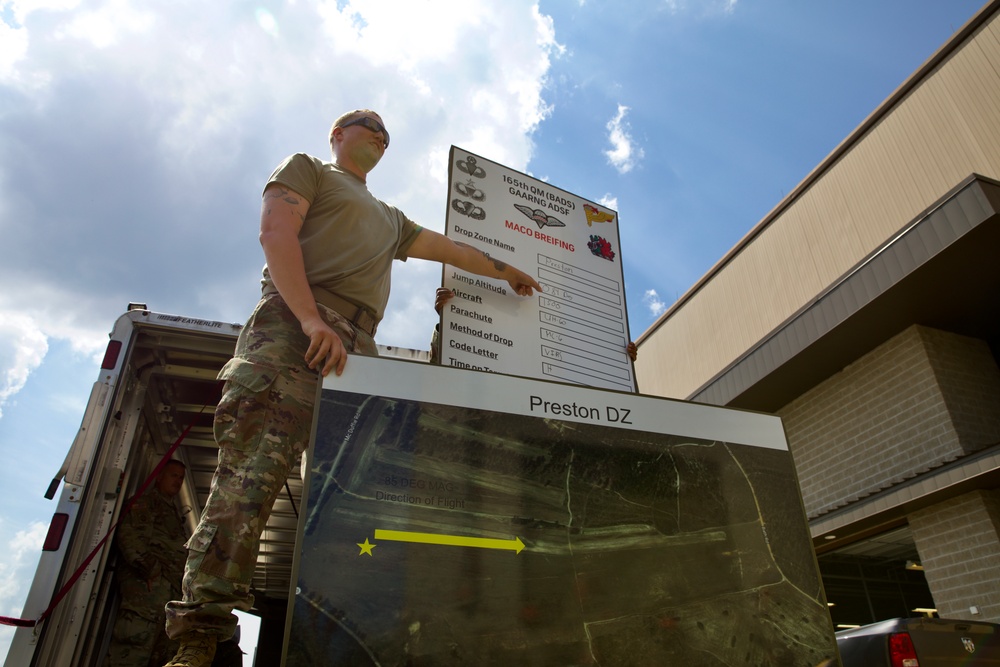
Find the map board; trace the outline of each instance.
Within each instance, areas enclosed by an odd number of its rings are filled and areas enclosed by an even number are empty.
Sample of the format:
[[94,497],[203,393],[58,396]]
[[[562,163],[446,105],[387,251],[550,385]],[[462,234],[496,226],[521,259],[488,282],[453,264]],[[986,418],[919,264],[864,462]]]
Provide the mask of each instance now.
[[450,153],[446,236],[472,246],[537,278],[544,292],[533,299],[517,297],[505,281],[483,278],[446,265],[443,282],[456,295],[441,313],[441,364],[449,366],[547,379],[618,390],[636,391],[634,371],[625,349],[629,339],[617,214],[605,207],[453,146]]
[[321,665],[592,665],[615,666],[650,665],[790,665],[810,667],[835,654],[835,643],[798,488],[778,417],[683,402],[411,362],[352,356],[342,377],[325,379],[305,485],[286,644],[288,667]]

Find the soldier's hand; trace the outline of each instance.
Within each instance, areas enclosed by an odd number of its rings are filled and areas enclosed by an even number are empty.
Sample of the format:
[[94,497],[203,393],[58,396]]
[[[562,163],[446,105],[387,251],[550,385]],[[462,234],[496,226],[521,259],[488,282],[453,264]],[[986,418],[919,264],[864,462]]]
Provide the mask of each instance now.
[[517,268],[507,265],[506,270],[507,274],[506,279],[514,291],[521,296],[531,296],[536,289],[541,294],[542,289],[538,282],[530,276]]
[[448,301],[454,297],[454,293],[449,289],[444,287],[440,287],[436,289],[434,308],[440,315],[444,306]]
[[305,361],[309,369],[315,369],[319,368],[323,376],[328,375],[331,370],[336,369],[336,375],[341,375],[346,364],[347,354],[340,337],[318,316],[314,318],[301,323],[303,332],[309,337],[310,343],[305,355]]

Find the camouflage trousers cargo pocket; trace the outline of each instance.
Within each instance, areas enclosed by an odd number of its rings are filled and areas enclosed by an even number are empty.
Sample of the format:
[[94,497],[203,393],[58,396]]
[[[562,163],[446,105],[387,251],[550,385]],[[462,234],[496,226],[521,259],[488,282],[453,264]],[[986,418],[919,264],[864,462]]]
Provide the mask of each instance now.
[[226,381],[221,399],[215,411],[214,434],[218,445],[246,451],[255,449],[263,436],[268,413],[272,409],[270,391],[278,371],[265,365],[240,358],[232,358],[220,372],[218,378]]
[[225,597],[232,596],[244,596],[248,594],[256,558],[254,546],[257,540],[249,541],[249,535],[235,535],[224,526],[220,532],[220,527],[214,524],[202,522],[186,545],[189,551],[188,566],[188,574],[197,580],[201,574],[230,582],[215,592]]

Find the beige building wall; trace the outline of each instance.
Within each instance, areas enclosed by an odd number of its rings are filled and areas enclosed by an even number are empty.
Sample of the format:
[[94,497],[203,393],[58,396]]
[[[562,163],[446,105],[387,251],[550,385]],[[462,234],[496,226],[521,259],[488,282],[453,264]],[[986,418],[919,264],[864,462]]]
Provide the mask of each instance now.
[[974,30],[964,29],[957,40],[944,47],[867,120],[699,282],[638,339],[642,349],[635,371],[641,393],[686,399],[893,236],[972,172],[1000,180],[1000,16],[995,14]]

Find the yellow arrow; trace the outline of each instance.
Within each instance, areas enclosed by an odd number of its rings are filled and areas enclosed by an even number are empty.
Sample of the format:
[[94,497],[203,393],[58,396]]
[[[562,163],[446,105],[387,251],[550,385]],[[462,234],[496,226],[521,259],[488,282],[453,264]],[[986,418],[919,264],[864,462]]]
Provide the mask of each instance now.
[[524,545],[518,537],[511,540],[425,533],[376,529],[374,535],[376,541],[380,540],[467,547],[503,550],[510,550],[519,553],[524,549]]

